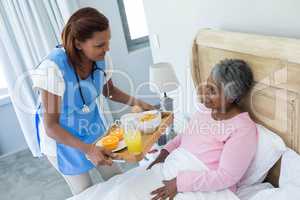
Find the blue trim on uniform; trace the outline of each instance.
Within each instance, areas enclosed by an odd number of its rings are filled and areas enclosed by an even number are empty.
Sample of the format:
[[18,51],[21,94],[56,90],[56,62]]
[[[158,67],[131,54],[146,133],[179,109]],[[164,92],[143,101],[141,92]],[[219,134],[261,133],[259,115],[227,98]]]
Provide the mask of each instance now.
[[35,114],[35,122],[36,134],[39,148],[41,151],[40,141],[40,137],[39,126],[40,120],[39,113],[41,106],[41,105],[40,103]]

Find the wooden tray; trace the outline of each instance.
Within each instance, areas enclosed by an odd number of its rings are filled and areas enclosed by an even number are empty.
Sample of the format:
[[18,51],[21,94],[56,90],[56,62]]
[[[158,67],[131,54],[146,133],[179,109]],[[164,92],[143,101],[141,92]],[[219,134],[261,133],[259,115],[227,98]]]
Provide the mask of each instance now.
[[164,134],[166,129],[172,124],[174,118],[173,113],[169,112],[163,112],[162,115],[162,121],[160,125],[157,129],[156,131],[151,134],[142,134],[142,139],[143,151],[142,153],[138,155],[130,154],[127,149],[127,148],[122,150],[115,153],[119,158],[119,159],[127,161],[132,163],[141,161],[144,157],[151,149],[153,145],[157,142],[160,137],[160,136]]

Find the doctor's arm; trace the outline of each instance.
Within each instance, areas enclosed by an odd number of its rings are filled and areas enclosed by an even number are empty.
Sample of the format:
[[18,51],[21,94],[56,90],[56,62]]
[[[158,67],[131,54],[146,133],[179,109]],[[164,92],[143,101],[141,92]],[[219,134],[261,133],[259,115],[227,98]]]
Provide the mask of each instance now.
[[60,109],[61,97],[53,94],[44,90],[41,90],[42,98],[43,112],[44,118],[43,116],[43,121],[45,128],[46,134],[53,139],[59,143],[67,145],[78,149],[85,153],[89,158],[95,165],[111,165],[112,163],[110,158],[111,152],[105,150],[102,148],[94,146],[96,145],[87,144],[75,137],[67,131],[61,127],[59,123]]
[[112,79],[109,79],[105,85],[103,87],[103,94],[105,97],[109,97],[112,100],[121,103],[126,104],[130,106],[137,106],[144,110],[151,110],[155,109],[155,107],[143,101],[129,95],[124,92],[118,88],[114,85]]

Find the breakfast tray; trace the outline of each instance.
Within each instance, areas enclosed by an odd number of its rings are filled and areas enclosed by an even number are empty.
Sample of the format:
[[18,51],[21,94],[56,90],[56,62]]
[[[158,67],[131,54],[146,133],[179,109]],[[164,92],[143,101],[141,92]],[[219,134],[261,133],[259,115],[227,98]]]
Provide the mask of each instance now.
[[133,163],[141,161],[144,157],[151,149],[153,145],[157,142],[161,135],[165,134],[165,130],[172,124],[174,117],[172,112],[162,112],[162,119],[161,123],[157,129],[153,133],[149,134],[142,134],[142,143],[143,149],[142,153],[138,155],[130,154],[127,149],[127,148],[122,150],[115,153],[118,157],[118,159],[123,160],[127,162]]

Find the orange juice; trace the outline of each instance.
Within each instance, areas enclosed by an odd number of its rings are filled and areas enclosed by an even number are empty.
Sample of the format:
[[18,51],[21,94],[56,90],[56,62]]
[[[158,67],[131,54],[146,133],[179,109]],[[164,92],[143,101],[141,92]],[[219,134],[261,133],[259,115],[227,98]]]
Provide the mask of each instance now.
[[138,130],[131,130],[127,132],[126,131],[125,138],[125,142],[127,146],[128,150],[128,152],[134,154],[138,154],[142,153],[142,139],[141,132]]

